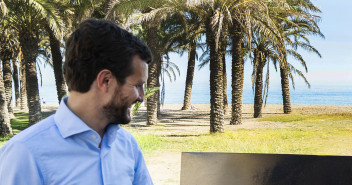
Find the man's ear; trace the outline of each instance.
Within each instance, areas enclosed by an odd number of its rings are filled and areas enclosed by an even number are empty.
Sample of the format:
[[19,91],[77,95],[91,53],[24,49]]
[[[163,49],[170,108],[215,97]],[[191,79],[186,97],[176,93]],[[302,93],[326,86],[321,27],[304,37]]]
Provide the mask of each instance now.
[[101,71],[100,71],[97,76],[96,81],[97,79],[97,85],[98,89],[104,92],[107,92],[111,86],[112,84],[113,78],[114,80],[112,72],[109,70],[105,69]]

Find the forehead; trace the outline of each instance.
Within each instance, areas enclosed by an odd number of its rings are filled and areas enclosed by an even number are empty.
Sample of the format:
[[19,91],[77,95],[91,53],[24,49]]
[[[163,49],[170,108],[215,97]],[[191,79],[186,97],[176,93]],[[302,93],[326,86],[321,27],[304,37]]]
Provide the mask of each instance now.
[[133,57],[133,74],[129,77],[142,78],[142,80],[146,80],[148,73],[147,75],[148,68],[148,64],[137,55]]

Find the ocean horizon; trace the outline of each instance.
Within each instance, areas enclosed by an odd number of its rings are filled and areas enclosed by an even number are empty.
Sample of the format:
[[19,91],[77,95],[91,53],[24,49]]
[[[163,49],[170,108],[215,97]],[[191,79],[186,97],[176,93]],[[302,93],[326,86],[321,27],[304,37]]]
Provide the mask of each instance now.
[[[352,105],[352,87],[338,86],[334,87],[316,87],[308,89],[309,88],[301,88],[291,89],[290,93],[291,97],[291,104],[314,105]],[[210,92],[209,85],[203,84],[194,84],[192,89],[191,102],[193,104],[210,104]],[[166,87],[164,104],[183,104],[184,92],[184,88],[176,85],[173,86],[171,85]],[[40,98],[44,98],[45,102],[48,104],[54,104],[58,103],[57,94],[55,85],[44,85],[39,87],[40,93]],[[282,104],[282,98],[281,89],[273,88],[269,89],[269,93],[266,104]],[[243,104],[253,104],[254,100],[254,93],[251,88],[244,88],[243,97]],[[231,102],[231,87],[228,87],[228,99],[229,105]]]

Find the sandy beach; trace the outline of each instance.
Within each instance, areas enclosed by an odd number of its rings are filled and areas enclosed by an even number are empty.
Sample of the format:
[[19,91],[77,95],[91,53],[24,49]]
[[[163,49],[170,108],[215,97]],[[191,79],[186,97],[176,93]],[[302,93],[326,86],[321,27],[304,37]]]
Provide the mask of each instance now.
[[[209,117],[210,105],[204,104],[194,104],[195,110],[191,110],[181,111],[182,104],[169,104],[162,106],[159,121],[159,126],[149,127],[145,127],[146,121],[145,119],[146,109],[143,105],[140,111],[133,119],[129,126],[123,126],[128,130],[133,130],[134,133],[142,134],[146,134],[150,133],[167,137],[181,137],[209,132]],[[157,153],[146,154],[145,159],[152,177],[155,185],[174,185],[179,184],[181,164],[181,152],[166,151],[162,151]],[[271,122],[260,122],[253,118],[253,105],[245,104],[243,107],[243,124],[234,126],[229,124],[230,120],[230,107],[225,117],[225,130],[232,130],[244,128],[248,129],[253,128],[271,127],[272,128],[288,127],[290,125]],[[292,105],[292,114],[318,114],[341,113],[352,113],[352,105]],[[263,110],[263,117],[278,115],[283,113],[282,105],[266,105]],[[45,114],[50,115],[56,110],[57,105],[44,105],[42,109]],[[298,125],[292,125],[296,127]]]
[[[170,134],[184,134],[190,131],[196,130],[200,133],[209,132],[209,124],[210,104],[194,104],[195,110],[187,110],[183,111],[181,110],[182,104],[167,104],[161,107],[161,113],[159,119],[159,124],[163,125]],[[319,114],[342,113],[352,113],[352,105],[292,105],[292,114]],[[253,118],[253,104],[243,104],[243,124],[234,126],[229,124],[231,117],[231,108],[229,107],[226,115],[225,116],[225,129],[254,128],[270,126],[271,127],[279,126],[282,124],[267,124],[262,122],[258,123],[255,118]],[[131,127],[140,127],[140,131],[152,129],[148,127],[143,127],[146,123],[145,116],[146,118],[146,108],[142,107],[139,113],[132,119]],[[262,112],[264,117],[282,114],[283,112],[283,105],[276,105],[272,104],[264,107]],[[165,135],[165,130],[152,132],[155,134]]]

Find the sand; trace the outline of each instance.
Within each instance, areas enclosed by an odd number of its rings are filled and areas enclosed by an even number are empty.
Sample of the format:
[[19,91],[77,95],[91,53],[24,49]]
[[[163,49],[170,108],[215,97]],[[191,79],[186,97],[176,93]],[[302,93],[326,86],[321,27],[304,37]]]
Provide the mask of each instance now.
[[[145,127],[146,121],[146,108],[142,107],[140,111],[133,119],[128,129],[132,129],[139,133],[152,133],[158,135],[169,136],[173,137],[205,133],[209,133],[209,121],[210,105],[200,104],[192,105],[197,109],[182,111],[181,109],[182,105],[176,104],[162,106],[160,119],[158,124],[164,127]],[[161,151],[161,152],[144,155],[149,170],[155,185],[173,185],[180,184],[181,154],[180,152]],[[253,118],[253,105],[243,105],[243,121],[242,125],[233,126],[229,125],[230,119],[230,107],[228,112],[225,116],[225,130],[230,130],[243,128],[278,127],[287,126],[286,124],[282,124],[270,122],[260,122],[260,123]],[[292,110],[294,114],[314,114],[337,113],[352,113],[352,105],[292,105]],[[283,110],[282,105],[266,105],[263,110],[263,117],[282,114]],[[45,114],[50,115],[56,110],[57,105],[44,105],[42,109]]]

